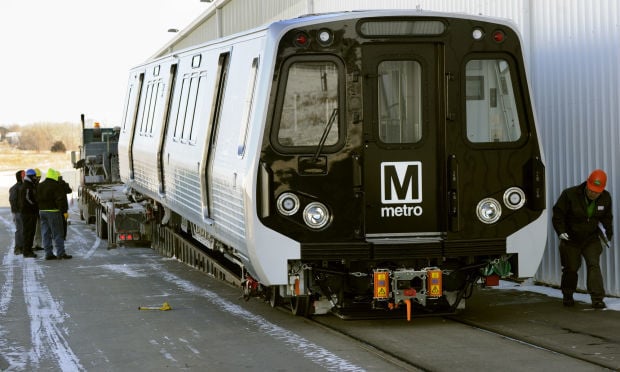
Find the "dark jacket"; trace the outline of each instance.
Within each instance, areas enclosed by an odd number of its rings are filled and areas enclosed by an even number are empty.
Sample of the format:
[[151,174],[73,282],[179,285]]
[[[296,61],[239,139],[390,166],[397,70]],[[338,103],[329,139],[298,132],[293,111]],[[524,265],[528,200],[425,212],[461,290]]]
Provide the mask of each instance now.
[[37,194],[39,205],[39,210],[46,211],[58,211],[64,213],[68,211],[68,204],[66,194],[62,185],[56,180],[48,177],[38,185]]
[[21,209],[20,203],[19,203],[21,187],[22,187],[22,170],[16,172],[15,176],[17,181],[9,190],[9,200],[12,213],[20,213]]
[[68,183],[61,178],[63,177],[59,177],[58,180],[58,181],[61,185],[62,186],[65,193],[68,194],[72,193],[72,189]]
[[603,226],[610,241],[613,235],[612,214],[612,201],[610,193],[604,190],[596,200],[595,203],[594,213],[592,217],[587,217],[587,197],[585,192],[586,182],[580,185],[565,189],[560,196],[553,208],[553,215],[552,220],[553,226],[557,234],[568,233],[570,241],[580,244],[591,242],[599,237],[599,221]]
[[19,195],[20,195],[19,199],[20,211],[23,214],[38,214],[39,213],[37,193],[36,185],[34,183],[27,175],[23,180],[22,186]]

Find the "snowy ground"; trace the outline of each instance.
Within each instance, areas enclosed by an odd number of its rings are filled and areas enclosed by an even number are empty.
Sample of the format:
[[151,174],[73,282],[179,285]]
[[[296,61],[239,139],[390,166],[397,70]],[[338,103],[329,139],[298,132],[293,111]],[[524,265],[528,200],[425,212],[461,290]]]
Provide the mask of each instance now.
[[[532,284],[531,280],[520,284],[513,282],[500,280],[500,285],[492,288],[499,289],[507,289],[533,292],[543,294],[552,297],[560,299],[562,298],[561,290],[550,287]],[[620,311],[620,298],[608,298],[603,299],[607,306],[606,310]],[[590,304],[591,302],[589,294],[579,293],[575,293],[574,296],[575,301]]]

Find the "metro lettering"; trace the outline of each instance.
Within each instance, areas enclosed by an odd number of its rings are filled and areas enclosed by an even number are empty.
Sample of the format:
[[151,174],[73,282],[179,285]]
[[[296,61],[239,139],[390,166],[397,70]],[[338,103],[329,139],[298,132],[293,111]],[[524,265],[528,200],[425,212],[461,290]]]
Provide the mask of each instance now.
[[381,207],[381,217],[404,217],[417,216],[421,216],[423,212],[422,206],[412,206],[403,204],[403,206],[395,207]]

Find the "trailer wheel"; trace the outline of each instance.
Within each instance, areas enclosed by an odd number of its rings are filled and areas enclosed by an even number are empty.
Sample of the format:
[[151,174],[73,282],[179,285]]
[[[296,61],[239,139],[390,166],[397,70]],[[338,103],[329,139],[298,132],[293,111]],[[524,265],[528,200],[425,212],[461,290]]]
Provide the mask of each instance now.
[[100,238],[101,238],[101,223],[100,210],[98,207],[95,212],[95,226],[96,236]]
[[308,296],[294,296],[290,298],[291,303],[291,307],[292,313],[296,316],[302,316],[306,317],[309,316],[310,305],[310,301]]
[[269,303],[272,308],[276,307],[280,304],[281,300],[279,292],[279,286],[270,286],[269,289]]
[[102,207],[97,207],[96,210],[96,218],[95,216],[96,224],[96,234],[99,238],[103,239],[107,239],[108,235],[108,230],[106,221],[103,220],[102,216],[103,212]]

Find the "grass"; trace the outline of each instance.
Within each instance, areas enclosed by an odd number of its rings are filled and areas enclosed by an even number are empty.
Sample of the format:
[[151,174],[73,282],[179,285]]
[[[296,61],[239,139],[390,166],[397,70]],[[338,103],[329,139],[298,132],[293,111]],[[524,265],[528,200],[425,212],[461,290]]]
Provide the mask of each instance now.
[[58,170],[72,168],[70,152],[53,153],[49,151],[39,151],[41,152],[18,150],[11,147],[4,143],[0,143],[0,172],[10,171],[14,172],[20,169],[39,168],[42,172],[46,172],[48,168],[53,168]]
[[48,168],[53,168],[62,172],[64,178],[72,187],[76,191],[79,183],[78,174],[72,167],[70,152],[53,153],[49,151],[28,151],[18,150],[9,146],[5,142],[0,142],[0,207],[8,207],[8,190],[15,182],[15,172],[20,169],[39,168],[44,176],[47,172]]

